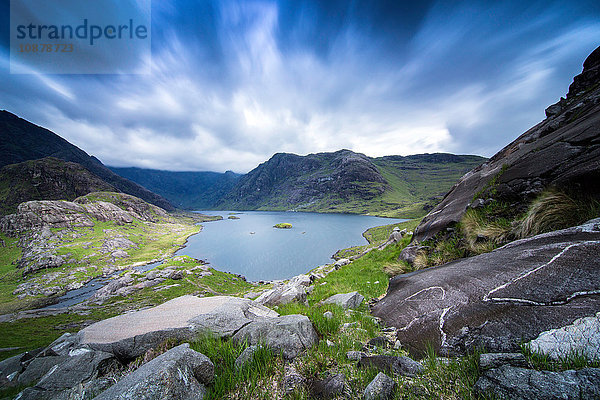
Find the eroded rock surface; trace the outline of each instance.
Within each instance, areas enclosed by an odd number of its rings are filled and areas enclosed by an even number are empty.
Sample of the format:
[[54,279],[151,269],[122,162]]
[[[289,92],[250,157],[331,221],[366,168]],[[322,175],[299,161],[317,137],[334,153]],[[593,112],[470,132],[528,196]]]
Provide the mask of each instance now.
[[463,353],[482,345],[491,352],[518,352],[521,341],[534,339],[542,332],[572,324],[578,318],[595,316],[600,306],[600,218],[580,226],[516,241],[487,254],[460,260],[437,267],[395,277],[391,280],[386,296],[373,306],[372,312],[387,324],[397,328],[397,336],[403,345],[414,351],[422,352],[428,340],[439,350],[446,353]]
[[600,398],[600,369],[594,368],[588,368],[576,371],[572,370],[561,372],[540,371],[513,367],[507,365],[497,369],[493,369],[485,372],[475,385],[475,390],[482,394],[493,395],[506,400],[553,399],[578,400],[595,399]]

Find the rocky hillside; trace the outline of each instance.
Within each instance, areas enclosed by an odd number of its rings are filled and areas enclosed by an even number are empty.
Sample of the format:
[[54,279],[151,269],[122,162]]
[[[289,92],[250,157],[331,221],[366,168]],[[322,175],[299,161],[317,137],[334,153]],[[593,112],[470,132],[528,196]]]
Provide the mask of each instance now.
[[118,190],[138,197],[169,211],[175,208],[162,197],[131,181],[117,175],[104,166],[100,161],[49,130],[35,125],[3,109],[0,113],[0,167],[25,161],[41,159],[47,157],[54,157],[65,161],[78,163],[84,167],[90,172]]
[[279,153],[244,176],[233,189],[217,206],[222,209],[273,210],[289,210],[327,212],[371,213],[387,215],[405,215],[422,214],[427,204],[445,191],[457,179],[474,166],[486,159],[474,156],[457,156],[446,154],[384,157],[375,159],[347,150],[342,150],[334,153],[323,153],[300,156],[293,154]]
[[134,168],[123,168],[109,167],[113,172],[125,178],[137,183],[162,196],[178,208],[196,210],[212,209],[237,183],[241,176],[231,171],[225,173],[209,172],[179,172]]
[[33,160],[5,166],[0,169],[0,216],[16,212],[18,205],[23,202],[34,200],[72,200],[92,192],[103,191],[117,191],[114,187],[95,175],[79,164],[65,161],[51,157],[38,160]]
[[423,220],[415,232],[415,241],[421,241],[432,237],[437,233],[457,223],[464,214],[469,204],[479,203],[484,204],[492,199],[509,203],[515,212],[524,211],[532,200],[545,189],[551,186],[573,193],[585,193],[598,198],[600,193],[600,47],[585,60],[582,73],[575,77],[566,96],[546,109],[547,118],[523,134],[495,155],[487,162],[475,168],[458,181],[441,202]]

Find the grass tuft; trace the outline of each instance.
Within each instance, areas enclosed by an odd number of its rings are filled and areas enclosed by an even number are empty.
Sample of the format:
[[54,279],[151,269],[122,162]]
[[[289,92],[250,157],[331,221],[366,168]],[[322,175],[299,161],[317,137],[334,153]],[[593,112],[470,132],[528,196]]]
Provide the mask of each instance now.
[[543,233],[566,228],[577,225],[600,215],[600,204],[597,200],[586,198],[575,198],[564,192],[554,188],[552,188],[543,192],[532,202],[525,215],[520,221],[516,229],[516,235],[521,238],[528,237]]

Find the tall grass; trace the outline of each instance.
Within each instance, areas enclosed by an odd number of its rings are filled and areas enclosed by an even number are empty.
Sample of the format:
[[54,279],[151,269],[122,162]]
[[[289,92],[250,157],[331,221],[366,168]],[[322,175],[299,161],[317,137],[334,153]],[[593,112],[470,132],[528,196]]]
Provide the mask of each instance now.
[[190,347],[210,358],[215,367],[215,374],[213,383],[207,387],[207,399],[220,399],[237,388],[239,390],[242,386],[246,393],[251,393],[259,389],[258,387],[263,379],[273,375],[276,365],[274,352],[265,346],[261,346],[253,353],[253,359],[240,369],[235,369],[235,361],[247,346],[243,344],[236,344],[231,340],[224,340],[207,332],[201,335],[195,342],[191,343]]
[[519,222],[515,230],[516,235],[521,238],[529,237],[538,234],[575,226],[588,220],[600,216],[600,201],[591,198],[581,197],[575,197],[555,188],[550,188],[539,195],[532,203],[523,217]]

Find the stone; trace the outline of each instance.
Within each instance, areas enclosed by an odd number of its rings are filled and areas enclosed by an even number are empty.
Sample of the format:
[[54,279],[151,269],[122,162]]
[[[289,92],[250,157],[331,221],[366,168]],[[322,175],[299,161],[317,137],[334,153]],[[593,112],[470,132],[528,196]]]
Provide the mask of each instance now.
[[324,304],[336,304],[346,309],[352,309],[357,308],[361,304],[364,299],[364,297],[357,292],[350,292],[352,293],[338,294],[334,295],[323,301]]
[[90,351],[70,357],[50,370],[36,385],[37,388],[55,392],[69,389],[81,383],[89,381],[97,375],[104,375],[104,372],[112,369],[118,367],[118,363],[116,359],[112,354],[99,351]]
[[418,254],[421,249],[421,247],[417,245],[409,245],[402,250],[399,256],[398,260],[406,262],[412,265]]
[[370,339],[367,344],[366,347],[377,348],[385,349],[391,347],[391,345],[388,339],[389,338],[387,338],[383,336],[381,336]]
[[363,396],[365,400],[386,400],[390,398],[393,394],[395,387],[395,381],[383,373],[381,371],[368,385],[364,391]]
[[351,262],[352,261],[346,258],[343,258],[338,260],[334,263],[334,267],[337,269],[344,266],[349,265]]
[[424,367],[419,363],[407,357],[402,356],[380,355],[374,355],[372,356],[363,356],[359,361],[358,366],[362,368],[375,368],[380,371],[411,377],[421,374],[424,370]]
[[346,354],[347,359],[350,360],[354,361],[358,361],[363,357],[367,356],[367,353],[360,351],[348,351]]
[[559,399],[580,400],[600,398],[600,368],[587,368],[576,371],[570,370],[559,372],[540,371],[509,366],[505,365],[499,368],[485,371],[476,383],[474,390],[482,395],[493,396],[508,400],[541,399]]
[[173,400],[183,400],[202,399],[207,391],[204,385],[211,383],[214,377],[214,366],[208,357],[189,348],[187,343],[176,347],[160,355],[126,376],[94,399],[99,400],[111,400],[115,399],[130,400],[152,400],[156,399]]
[[284,369],[283,385],[285,393],[289,395],[295,391],[301,389],[306,381],[304,377],[300,374],[294,366],[290,364],[287,364]]
[[324,379],[314,381],[311,386],[311,392],[314,397],[321,399],[330,399],[341,395],[345,392],[347,383],[346,382],[346,378],[344,374],[340,373],[336,374],[329,374],[329,376]]
[[58,365],[68,360],[70,356],[46,356],[44,357],[37,357],[30,361],[24,371],[19,374],[17,380],[19,384],[28,385],[37,382],[52,369]]
[[242,369],[247,363],[251,362],[254,356],[254,353],[261,347],[257,345],[252,345],[243,350],[243,351],[236,359],[234,365],[236,370]]
[[600,259],[596,256],[600,250],[600,218],[575,227],[548,233],[510,243],[492,252],[452,262],[445,265],[395,277],[390,280],[386,296],[372,306],[372,314],[382,319],[384,325],[397,327],[396,337],[412,354],[424,354],[429,341],[437,352],[444,355],[460,355],[482,346],[491,352],[519,352],[521,343],[535,339],[543,332],[561,328],[580,318],[596,315],[600,307]]
[[287,304],[293,302],[299,302],[305,304],[307,296],[307,288],[311,283],[315,279],[308,275],[300,275],[292,278],[284,284],[275,285],[273,289],[267,290],[255,299],[256,302],[269,306],[277,306]]
[[555,360],[566,358],[575,354],[583,356],[591,361],[600,360],[600,311],[593,316],[580,318],[572,323],[564,327],[543,332],[535,339],[526,344],[532,351],[544,354]]
[[167,339],[186,340],[193,340],[200,332],[209,331],[221,337],[230,337],[243,327],[255,320],[268,320],[279,317],[277,313],[251,300],[225,296],[218,296],[202,298],[188,295],[171,300],[156,307],[122,315],[101,321],[87,327],[77,334],[78,345],[113,353],[122,361],[130,360],[142,355],[148,350],[155,347]]
[[327,311],[323,313],[323,317],[327,319],[332,319],[334,316],[332,312],[331,311]]
[[292,359],[299,355],[302,351],[318,343],[318,338],[313,326],[308,317],[300,315],[287,315],[276,318],[257,320],[251,322],[243,327],[233,336],[233,340],[237,343],[247,343],[251,345],[263,344],[273,350],[274,352],[279,353],[286,359]]
[[523,354],[521,353],[485,353],[480,355],[479,360],[479,366],[481,370],[486,370],[498,368],[504,365],[508,365],[516,367],[527,367],[528,363]]

